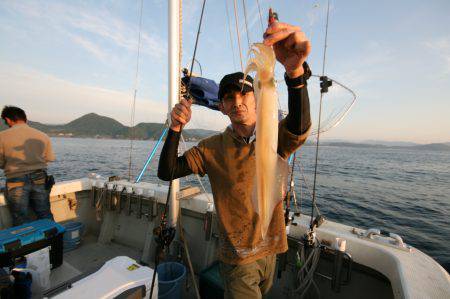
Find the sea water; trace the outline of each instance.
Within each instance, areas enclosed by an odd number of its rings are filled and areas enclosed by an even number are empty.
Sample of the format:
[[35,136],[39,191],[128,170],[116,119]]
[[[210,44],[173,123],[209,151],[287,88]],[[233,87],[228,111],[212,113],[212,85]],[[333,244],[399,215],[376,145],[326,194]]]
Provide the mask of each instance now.
[[[423,251],[435,259],[449,271],[450,263],[450,151],[428,151],[404,148],[335,146],[320,146],[319,151],[316,198],[319,211],[329,220],[361,228],[377,228],[399,234],[405,242]],[[106,177],[116,175],[127,179],[129,175],[130,140],[121,140],[62,138],[51,138],[57,159],[48,169],[58,181],[82,178],[93,172]],[[298,201],[302,201],[301,213],[310,214],[315,152],[315,146],[303,146],[297,154],[297,163],[295,169],[296,192]],[[133,141],[131,176],[134,180],[139,173],[155,143],[154,141]],[[156,173],[160,149],[143,177],[143,181],[159,182]],[[192,176],[182,179],[182,184],[198,185],[197,178]],[[194,145],[195,143],[181,144],[181,152]],[[207,176],[202,179],[206,188],[210,191]]]

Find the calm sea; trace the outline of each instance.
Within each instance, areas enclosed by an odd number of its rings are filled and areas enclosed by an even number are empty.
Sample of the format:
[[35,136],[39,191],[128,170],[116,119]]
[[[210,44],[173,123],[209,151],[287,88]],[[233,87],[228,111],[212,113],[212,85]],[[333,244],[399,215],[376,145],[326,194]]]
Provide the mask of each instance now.
[[[319,159],[317,181],[317,204],[321,212],[327,219],[362,228],[377,228],[397,233],[408,243],[430,255],[449,271],[450,263],[450,151],[426,151],[384,148],[365,148],[324,146],[319,149]],[[116,175],[127,178],[130,152],[130,140],[111,140],[64,138],[52,138],[53,144],[58,160],[49,166],[58,181],[80,178],[94,172],[106,177]],[[299,153],[299,163],[296,168],[296,182],[297,198],[302,192],[302,213],[309,214],[311,201],[308,190],[312,190],[315,146],[304,146]],[[151,141],[135,141],[132,156],[132,172],[134,177],[138,174],[155,142]],[[143,179],[145,181],[157,182],[156,171],[159,156],[156,155]],[[193,175],[182,180],[187,184],[197,184],[197,180]],[[208,190],[209,188],[208,178],[202,178]],[[193,143],[187,143],[186,148],[192,147]],[[300,183],[303,187],[300,193]],[[305,179],[308,187],[303,183]]]

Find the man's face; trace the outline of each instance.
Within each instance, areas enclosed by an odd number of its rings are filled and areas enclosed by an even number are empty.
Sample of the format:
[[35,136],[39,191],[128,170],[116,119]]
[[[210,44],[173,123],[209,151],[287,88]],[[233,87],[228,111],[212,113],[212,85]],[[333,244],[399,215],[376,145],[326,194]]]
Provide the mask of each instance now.
[[238,91],[231,91],[226,93],[220,103],[219,107],[222,113],[230,118],[230,121],[234,124],[252,125],[256,123],[256,103],[255,98],[253,92],[248,92],[244,94]]

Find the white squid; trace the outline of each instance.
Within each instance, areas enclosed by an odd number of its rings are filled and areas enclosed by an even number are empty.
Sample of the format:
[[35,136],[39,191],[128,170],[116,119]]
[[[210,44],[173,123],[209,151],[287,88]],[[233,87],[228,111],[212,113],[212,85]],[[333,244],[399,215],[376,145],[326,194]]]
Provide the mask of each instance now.
[[250,53],[254,56],[248,60],[245,74],[255,70],[254,90],[257,108],[256,133],[256,173],[253,196],[253,205],[260,218],[261,230],[262,239],[265,239],[273,214],[274,208],[279,204],[283,197],[284,189],[284,184],[287,171],[287,163],[277,154],[278,138],[278,97],[274,78],[275,56],[274,52],[272,48],[261,43],[257,43],[252,46]]

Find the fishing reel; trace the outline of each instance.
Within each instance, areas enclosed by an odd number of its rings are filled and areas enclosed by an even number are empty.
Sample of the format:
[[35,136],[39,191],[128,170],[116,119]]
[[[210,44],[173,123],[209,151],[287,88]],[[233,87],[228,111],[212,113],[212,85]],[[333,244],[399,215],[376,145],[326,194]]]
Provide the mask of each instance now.
[[314,245],[316,238],[316,232],[312,230],[309,230],[304,236],[304,244],[305,244],[311,247]]
[[156,243],[163,248],[169,247],[175,236],[176,231],[174,227],[167,226],[164,222],[163,224],[153,229],[153,233],[155,238]]
[[309,246],[314,246],[314,245],[316,242],[316,234],[315,229],[319,227],[325,220],[325,219],[322,215],[318,215],[313,221],[310,226],[310,228],[304,237],[305,239],[305,244],[307,244]]
[[219,111],[219,106],[220,101],[218,98],[219,85],[213,80],[206,78],[201,77],[195,74],[191,74],[187,69],[183,69],[183,76],[181,79],[181,89],[180,87],[181,96],[187,100],[191,100],[193,104],[205,107],[214,110]]

